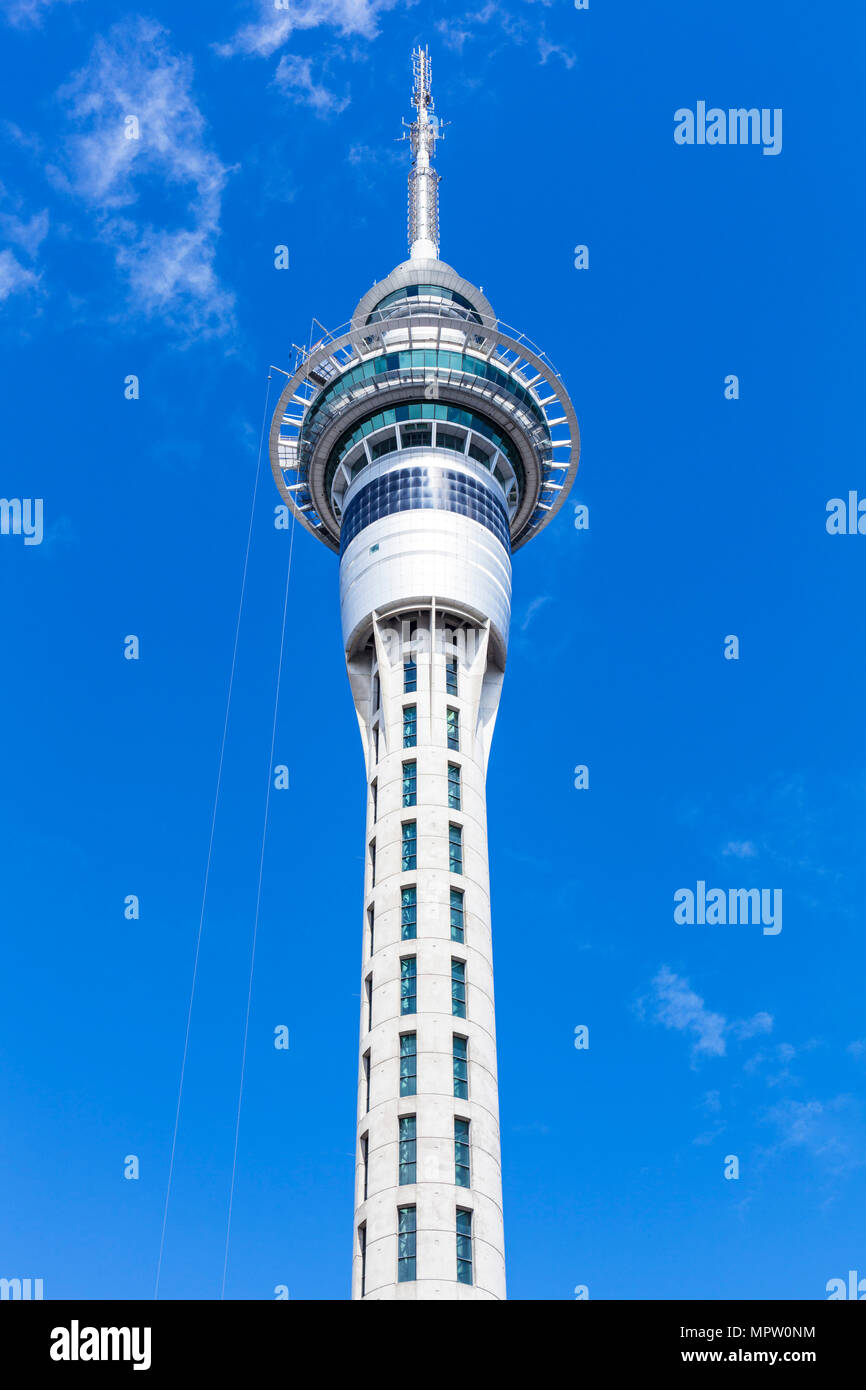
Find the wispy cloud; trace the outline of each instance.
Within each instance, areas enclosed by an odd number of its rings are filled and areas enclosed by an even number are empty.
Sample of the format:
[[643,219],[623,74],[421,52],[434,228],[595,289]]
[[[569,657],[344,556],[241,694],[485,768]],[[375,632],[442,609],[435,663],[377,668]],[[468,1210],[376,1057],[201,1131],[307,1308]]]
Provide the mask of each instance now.
[[729,1021],[725,1015],[707,1008],[703,998],[692,989],[688,980],[674,973],[666,966],[662,966],[652,981],[649,994],[637,1002],[640,1017],[649,1015],[652,1021],[668,1029],[690,1035],[692,1042],[691,1050],[693,1063],[701,1058],[726,1056],[728,1037],[741,1040],[772,1031],[773,1017],[765,1012],[757,1013],[749,1019]]
[[539,55],[539,61],[541,65],[546,65],[551,58],[558,58],[567,69],[571,69],[577,61],[576,56],[569,50],[558,44],[551,42],[542,36],[538,39],[537,44]]
[[745,1064],[744,1072],[761,1077],[769,1088],[773,1088],[782,1085],[799,1084],[799,1078],[792,1073],[791,1065],[797,1057],[811,1052],[821,1045],[818,1039],[812,1038],[797,1046],[786,1042],[781,1042],[770,1048],[759,1049]]
[[274,78],[275,85],[299,103],[310,107],[320,116],[339,114],[348,105],[350,99],[348,94],[339,97],[322,83],[316,81],[312,74],[312,60],[289,53],[280,59]]
[[545,605],[551,601],[552,596],[548,594],[535,597],[528,605],[524,616],[520,626],[520,632],[526,632],[536,615]]
[[[171,50],[168,32],[154,21],[133,16],[96,40],[88,63],[58,93],[77,131],[65,143],[62,167],[53,171],[56,182],[83,204],[94,219],[97,235],[111,250],[128,283],[131,305],[148,317],[156,317],[196,335],[226,332],[232,325],[233,296],[222,287],[215,268],[223,193],[228,171],[208,142],[206,124],[193,95],[193,69],[190,59]],[[177,207],[177,217],[165,216],[165,204]],[[159,204],[159,218],[142,210]]]
[[843,1094],[826,1101],[813,1100],[803,1101],[789,1099],[781,1102],[766,1112],[762,1118],[763,1122],[774,1126],[778,1136],[778,1147],[782,1149],[801,1148],[835,1175],[841,1175],[863,1166],[866,1156],[864,1126],[861,1106],[852,1096]]
[[[462,55],[468,43],[482,38],[489,53],[494,32],[500,34],[505,44],[534,45],[538,54],[538,64],[545,65],[552,59],[560,60],[567,69],[571,69],[577,61],[576,56],[571,50],[549,38],[545,20],[522,14],[511,5],[500,4],[497,0],[489,0],[477,9],[468,11],[457,19],[438,20],[434,28],[444,46]],[[552,8],[548,0],[542,0],[542,9]]]
[[0,251],[0,302],[4,301],[14,294],[35,288],[38,283],[38,277],[36,273],[24,265],[7,247]]
[[742,859],[756,857],[758,852],[753,842],[749,841],[729,841],[722,850],[723,856],[732,856]]
[[2,10],[3,16],[7,23],[17,28],[32,28],[40,26],[43,20],[50,10],[59,6],[74,3],[74,0],[3,0]]
[[44,210],[31,216],[25,214],[19,200],[13,199],[6,189],[0,185],[0,240],[7,243],[0,251],[0,301],[4,301],[15,294],[35,289],[40,283],[40,274],[35,262],[41,245],[47,234],[49,226],[48,212]]
[[241,55],[268,57],[283,47],[294,33],[323,26],[332,27],[345,36],[359,36],[370,40],[378,36],[378,14],[393,8],[399,0],[287,0],[278,7],[273,0],[260,0],[258,18],[242,26],[228,41],[215,45],[216,50],[223,58]]

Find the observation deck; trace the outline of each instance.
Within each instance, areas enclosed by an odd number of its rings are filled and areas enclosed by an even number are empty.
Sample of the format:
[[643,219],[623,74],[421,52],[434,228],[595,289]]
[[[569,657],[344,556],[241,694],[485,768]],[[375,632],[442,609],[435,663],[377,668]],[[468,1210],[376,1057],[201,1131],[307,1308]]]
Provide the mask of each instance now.
[[305,528],[338,554],[349,508],[360,487],[375,478],[378,459],[419,447],[431,448],[470,476],[479,471],[496,484],[506,513],[507,543],[514,552],[540,532],[563,505],[578,468],[579,430],[573,406],[553,362],[527,336],[499,320],[481,292],[440,259],[414,256],[369,290],[358,303],[351,320],[302,351],[275,409],[270,432],[270,463],[279,492]]

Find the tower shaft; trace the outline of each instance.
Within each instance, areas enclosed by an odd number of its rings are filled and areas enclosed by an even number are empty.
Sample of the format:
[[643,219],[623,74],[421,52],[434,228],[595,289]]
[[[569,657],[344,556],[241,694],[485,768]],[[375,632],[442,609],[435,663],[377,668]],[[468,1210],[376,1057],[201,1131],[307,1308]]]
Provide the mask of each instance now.
[[490,625],[467,621],[432,597],[427,603],[396,608],[386,618],[375,616],[370,638],[348,666],[365,748],[368,790],[358,1116],[353,1297],[373,1299],[504,1299],[505,1279],[485,785],[487,759],[502,677],[490,651]]

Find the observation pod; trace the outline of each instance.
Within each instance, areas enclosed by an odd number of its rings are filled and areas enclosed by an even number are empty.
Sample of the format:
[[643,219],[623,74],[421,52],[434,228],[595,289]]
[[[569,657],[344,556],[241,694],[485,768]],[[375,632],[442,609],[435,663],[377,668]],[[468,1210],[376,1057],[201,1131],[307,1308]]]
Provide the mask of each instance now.
[[340,606],[347,669],[364,748],[368,783],[352,1297],[368,1299],[501,1299],[506,1297],[486,807],[486,771],[506,661],[511,607],[511,554],[540,532],[564,503],[578,466],[579,438],[574,408],[546,354],[498,319],[482,292],[439,259],[438,179],[432,162],[441,128],[433,115],[428,52],[415,50],[409,186],[409,257],[362,297],[347,325],[322,337],[303,356],[280,396],[270,430],[270,462],[279,492],[302,525],[340,556]]

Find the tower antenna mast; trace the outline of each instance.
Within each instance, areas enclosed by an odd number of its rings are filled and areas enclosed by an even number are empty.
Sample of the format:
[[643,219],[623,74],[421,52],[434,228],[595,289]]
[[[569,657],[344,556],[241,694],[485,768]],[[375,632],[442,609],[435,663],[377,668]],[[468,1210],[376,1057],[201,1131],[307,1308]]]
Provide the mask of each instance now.
[[432,64],[427,46],[413,49],[412,58],[414,82],[412,100],[417,115],[411,123],[403,122],[408,127],[412,156],[412,167],[408,180],[409,203],[408,210],[408,240],[411,260],[439,258],[438,186],[440,177],[433,166],[436,141],[442,137],[442,127],[434,112],[432,93]]

